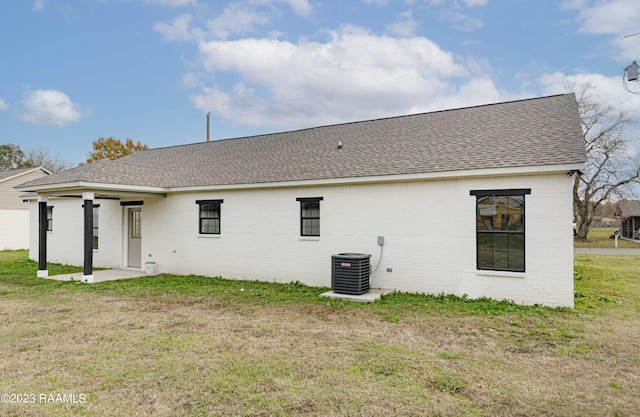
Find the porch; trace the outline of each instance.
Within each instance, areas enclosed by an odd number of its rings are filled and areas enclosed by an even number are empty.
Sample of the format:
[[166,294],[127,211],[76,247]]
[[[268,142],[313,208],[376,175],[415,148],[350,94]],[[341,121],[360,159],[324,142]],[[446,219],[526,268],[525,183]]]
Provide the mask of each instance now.
[[[142,211],[144,203],[166,197],[164,193],[112,190],[73,190],[66,189],[59,191],[49,191],[30,196],[31,201],[35,200],[37,205],[38,246],[36,251],[38,264],[37,277],[49,279],[47,265],[47,250],[49,246],[69,248],[67,251],[76,255],[63,254],[60,262],[75,265],[83,265],[83,273],[61,275],[50,277],[57,280],[74,280],[84,282],[96,282],[139,277],[145,275],[142,253]],[[93,271],[94,257],[101,257],[97,266],[122,265],[123,269]]]

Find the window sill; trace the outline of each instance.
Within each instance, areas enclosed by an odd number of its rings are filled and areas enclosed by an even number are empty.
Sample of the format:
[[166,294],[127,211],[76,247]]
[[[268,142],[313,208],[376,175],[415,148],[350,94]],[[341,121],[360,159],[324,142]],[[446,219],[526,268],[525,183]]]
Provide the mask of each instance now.
[[302,241],[319,241],[320,239],[320,237],[318,236],[300,236],[299,240]]
[[222,236],[219,234],[200,234],[199,233],[198,238],[211,239],[211,238],[216,239],[220,238]]
[[498,277],[511,278],[518,278],[522,279],[526,278],[526,272],[501,271],[481,270],[476,270],[476,274],[480,276]]

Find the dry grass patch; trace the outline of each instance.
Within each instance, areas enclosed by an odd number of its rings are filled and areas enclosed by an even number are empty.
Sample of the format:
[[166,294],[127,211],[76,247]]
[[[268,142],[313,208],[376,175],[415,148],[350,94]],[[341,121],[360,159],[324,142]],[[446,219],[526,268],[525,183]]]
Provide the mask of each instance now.
[[605,257],[580,257],[576,285],[581,294],[575,311],[518,306],[486,300],[473,301],[452,297],[397,294],[371,306],[323,300],[316,296],[321,291],[296,284],[280,285],[168,276],[123,282],[92,284],[60,283],[32,278],[35,273],[6,265],[24,261],[24,255],[0,253],[0,319],[4,325],[0,337],[0,387],[7,393],[83,393],[88,397],[83,404],[0,404],[0,414],[12,416],[133,416],[394,416],[632,416],[640,407],[638,312],[640,283],[634,268],[639,258],[621,257],[612,264]]

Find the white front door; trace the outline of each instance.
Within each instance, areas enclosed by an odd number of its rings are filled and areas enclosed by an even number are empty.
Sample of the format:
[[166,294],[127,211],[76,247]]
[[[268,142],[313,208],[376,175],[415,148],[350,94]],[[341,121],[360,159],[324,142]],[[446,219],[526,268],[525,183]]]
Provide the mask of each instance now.
[[130,208],[128,211],[128,237],[127,241],[128,243],[127,266],[139,268],[141,267],[141,242],[142,238],[141,234],[142,228],[142,217],[140,208]]

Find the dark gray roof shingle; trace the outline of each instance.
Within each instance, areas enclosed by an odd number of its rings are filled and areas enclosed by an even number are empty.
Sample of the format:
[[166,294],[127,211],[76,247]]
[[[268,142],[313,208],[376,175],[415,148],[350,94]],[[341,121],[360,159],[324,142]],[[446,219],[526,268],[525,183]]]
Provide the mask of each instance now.
[[3,180],[25,172],[30,171],[36,169],[33,167],[28,167],[24,168],[20,168],[3,171],[0,171],[0,180]]
[[[560,95],[450,110],[319,127],[287,132],[208,142],[141,151],[115,161],[103,161],[86,165],[30,182],[30,186],[78,181],[145,186],[174,187],[244,184],[440,172],[488,168],[583,163],[586,157],[576,100],[573,94]],[[342,149],[336,149],[339,142],[343,145]]]
[[640,217],[640,201],[636,200],[620,200],[617,204],[616,214],[622,217]]

